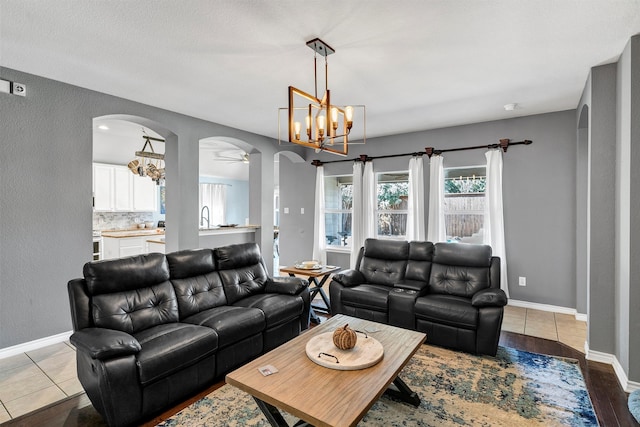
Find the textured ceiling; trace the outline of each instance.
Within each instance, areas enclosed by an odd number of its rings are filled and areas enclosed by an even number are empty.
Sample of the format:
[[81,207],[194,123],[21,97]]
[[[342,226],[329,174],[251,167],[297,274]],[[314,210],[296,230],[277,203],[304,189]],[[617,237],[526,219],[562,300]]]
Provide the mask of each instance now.
[[[579,0],[394,1],[296,0],[218,0],[214,1],[124,0],[0,0],[0,64],[12,68],[276,138],[278,134],[277,108],[286,107],[288,85],[313,93],[313,52],[304,42],[319,36],[337,51],[329,57],[329,87],[336,104],[364,104],[367,108],[367,137],[391,134],[576,108],[590,67],[615,61],[632,35],[640,32],[640,0],[609,1]],[[504,111],[503,104],[518,103],[515,111]]]

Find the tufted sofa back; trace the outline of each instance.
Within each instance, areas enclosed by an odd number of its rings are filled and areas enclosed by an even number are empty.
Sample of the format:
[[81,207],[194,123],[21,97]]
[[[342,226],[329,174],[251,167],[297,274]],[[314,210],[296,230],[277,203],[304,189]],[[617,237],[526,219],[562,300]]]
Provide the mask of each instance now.
[[228,304],[220,276],[216,270],[212,249],[195,249],[178,251],[166,255],[169,267],[171,280],[176,294],[181,319],[211,308]]
[[366,239],[364,245],[364,251],[360,262],[359,269],[368,283],[383,285],[392,287],[404,279],[409,255],[409,243],[405,241],[370,239]]
[[85,264],[83,271],[87,292],[90,298],[90,313],[95,326],[134,333],[156,325],[178,321],[178,306],[174,290],[169,280],[169,267],[164,254],[153,254]]
[[232,304],[236,301],[251,295],[264,292],[264,288],[268,279],[267,270],[259,250],[259,246],[255,243],[244,243],[213,249],[215,262],[224,286],[224,290],[228,304]]
[[409,252],[407,265],[406,269],[405,280],[410,280],[428,283],[429,281],[434,250],[434,246],[432,242],[424,241],[413,241],[409,243]]
[[492,259],[491,247],[486,245],[475,245],[459,243],[435,243],[432,270],[429,286],[429,293],[436,294],[446,294],[470,298],[477,292],[490,286],[491,281],[490,270]]

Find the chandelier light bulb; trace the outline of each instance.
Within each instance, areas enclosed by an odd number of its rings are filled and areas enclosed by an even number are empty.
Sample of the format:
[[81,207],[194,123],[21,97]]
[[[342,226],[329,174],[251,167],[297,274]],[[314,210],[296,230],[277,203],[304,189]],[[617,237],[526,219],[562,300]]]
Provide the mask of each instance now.
[[300,139],[300,135],[301,123],[297,121],[294,124],[294,129],[295,137],[296,139]]
[[331,110],[331,116],[332,126],[334,130],[336,130],[338,126],[338,110],[336,107],[332,107]]
[[352,106],[349,106],[345,107],[345,119],[346,117],[347,125],[348,129],[351,129],[353,122],[353,108]]
[[317,118],[317,121],[318,131],[321,139],[323,137],[325,129],[325,118],[323,115],[319,115]]

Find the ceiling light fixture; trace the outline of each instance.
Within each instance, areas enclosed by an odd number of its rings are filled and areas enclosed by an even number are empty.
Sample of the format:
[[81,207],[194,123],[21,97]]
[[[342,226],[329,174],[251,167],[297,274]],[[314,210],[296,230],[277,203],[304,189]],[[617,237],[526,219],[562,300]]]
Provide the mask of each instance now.
[[[129,162],[128,166],[132,173],[142,177],[146,176],[152,179],[158,186],[165,182],[164,154],[156,153],[153,148],[151,141],[165,142],[165,140],[148,136],[145,134],[142,136],[145,141],[144,145],[141,151],[136,151],[135,155],[139,157]],[[148,146],[150,151],[146,151]],[[145,133],[144,128],[142,133]]]
[[504,109],[507,111],[511,111],[515,110],[518,104],[516,103],[512,103],[504,105]]
[[[288,141],[292,143],[315,149],[316,152],[325,151],[341,155],[347,155],[348,151],[349,137],[354,125],[354,114],[356,109],[362,109],[362,116],[363,142],[366,138],[366,114],[364,105],[339,106],[331,103],[331,96],[328,87],[328,69],[327,56],[336,51],[318,37],[305,43],[314,51],[314,73],[315,91],[314,96],[292,86],[288,87]],[[317,57],[318,53],[325,57],[325,91],[321,98],[318,97],[318,86]]]
[[98,128],[101,130],[109,130],[109,127],[107,125],[101,124],[103,125],[99,125]]

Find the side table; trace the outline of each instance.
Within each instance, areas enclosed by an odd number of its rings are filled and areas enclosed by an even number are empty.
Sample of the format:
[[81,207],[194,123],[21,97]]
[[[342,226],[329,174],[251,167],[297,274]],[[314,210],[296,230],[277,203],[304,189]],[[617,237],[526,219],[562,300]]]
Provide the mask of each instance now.
[[324,285],[332,273],[337,272],[343,268],[336,266],[329,266],[325,265],[317,269],[303,269],[292,267],[281,267],[279,272],[288,274],[292,277],[299,276],[303,276],[307,278],[310,284],[310,298],[312,302],[319,292],[326,307],[322,307],[317,305],[311,305],[310,314],[311,319],[314,323],[319,324],[320,320],[315,311],[316,310],[330,314],[330,304],[329,299],[323,288]]

